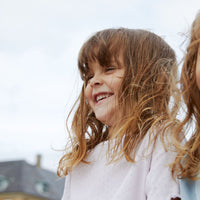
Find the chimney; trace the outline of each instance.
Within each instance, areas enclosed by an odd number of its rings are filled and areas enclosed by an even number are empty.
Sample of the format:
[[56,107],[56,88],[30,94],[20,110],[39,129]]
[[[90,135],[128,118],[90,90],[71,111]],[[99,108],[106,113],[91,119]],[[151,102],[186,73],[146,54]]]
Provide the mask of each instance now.
[[40,168],[41,168],[41,156],[42,158],[41,154],[37,154],[36,160],[37,158],[36,162],[36,166]]

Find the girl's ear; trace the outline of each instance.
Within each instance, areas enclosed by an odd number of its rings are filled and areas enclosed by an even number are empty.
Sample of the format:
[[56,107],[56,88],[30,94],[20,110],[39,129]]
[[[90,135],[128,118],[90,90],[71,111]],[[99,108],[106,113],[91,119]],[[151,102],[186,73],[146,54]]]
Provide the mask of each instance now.
[[199,89],[200,91],[200,44],[199,44],[197,57],[196,72],[196,82]]

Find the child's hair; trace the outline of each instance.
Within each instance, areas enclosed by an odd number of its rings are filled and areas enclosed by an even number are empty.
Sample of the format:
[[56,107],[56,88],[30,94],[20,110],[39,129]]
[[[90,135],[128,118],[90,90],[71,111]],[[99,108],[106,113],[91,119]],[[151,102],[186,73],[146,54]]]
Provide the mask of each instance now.
[[[200,91],[197,86],[196,79],[196,73],[195,75],[197,61],[198,51],[198,47],[200,44],[200,11],[196,17],[192,25],[190,40],[187,49],[183,64],[180,83],[181,83],[181,90],[185,104],[187,109],[185,117],[182,122],[174,133],[174,137],[176,145],[178,151],[178,155],[173,165],[173,173],[175,173],[181,178],[185,178],[194,179],[199,174],[200,166]],[[188,130],[189,126],[193,120],[195,127],[193,132],[192,129]],[[184,141],[185,135],[192,134],[188,141]]]
[[[158,125],[163,127],[169,125],[170,118],[173,114],[173,105],[169,108],[170,97],[175,93],[174,91],[176,79],[176,73],[177,67],[175,54],[171,47],[160,37],[150,31],[120,28],[118,29],[108,29],[98,32],[86,41],[79,52],[78,65],[81,76],[84,82],[81,93],[77,101],[78,106],[74,115],[71,129],[73,134],[70,137],[70,151],[63,156],[60,161],[58,171],[58,175],[65,175],[81,162],[86,162],[85,160],[90,150],[103,141],[114,139],[115,144],[113,150],[108,152],[113,161],[125,156],[128,161],[134,162],[137,149],[139,145],[151,126]],[[87,83],[87,74],[89,69],[88,62],[97,61],[103,67],[109,66],[113,60],[119,65],[119,54],[123,56],[123,64],[125,69],[125,73],[119,91],[118,101],[121,113],[121,117],[114,127],[109,127],[97,120],[94,114],[84,96],[84,91]]]

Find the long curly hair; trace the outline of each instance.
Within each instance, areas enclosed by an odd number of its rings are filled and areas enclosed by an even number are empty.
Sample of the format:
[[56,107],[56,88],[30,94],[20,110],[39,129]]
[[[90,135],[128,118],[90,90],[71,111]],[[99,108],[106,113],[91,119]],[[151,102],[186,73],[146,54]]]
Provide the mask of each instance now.
[[[195,179],[200,172],[200,91],[197,86],[196,79],[196,69],[198,54],[198,49],[200,45],[200,11],[196,17],[192,25],[190,39],[185,56],[181,74],[181,78],[180,82],[181,86],[181,90],[184,102],[184,106],[186,106],[186,114],[180,125],[179,125],[177,129],[174,133],[174,137],[176,146],[178,153],[175,161],[172,166],[173,173],[179,176],[177,177],[184,178]],[[190,126],[193,121],[195,126],[193,128]],[[187,134],[189,139],[185,140],[185,135],[187,138]]]
[[[141,142],[151,127],[159,125],[163,130],[175,123],[171,118],[175,115],[176,106],[171,99],[176,94],[177,68],[176,57],[174,52],[170,46],[160,37],[150,31],[121,28],[118,29],[107,29],[96,33],[87,40],[83,45],[79,53],[78,62],[78,66],[83,82],[82,90],[74,108],[76,108],[72,123],[69,140],[69,147],[66,151],[66,154],[61,158],[57,172],[59,176],[65,175],[81,162],[86,162],[87,155],[96,145],[106,140],[110,140],[114,141],[114,148],[108,152],[112,161],[116,161],[124,155],[127,161],[135,162],[135,157],[138,148]],[[121,117],[114,127],[109,127],[99,121],[94,114],[85,98],[84,92],[86,85],[86,75],[89,69],[88,62],[97,61],[103,67],[109,66],[113,59],[119,64],[119,54],[122,53],[125,72],[119,91],[118,101],[121,113]],[[157,137],[157,133],[153,136]]]

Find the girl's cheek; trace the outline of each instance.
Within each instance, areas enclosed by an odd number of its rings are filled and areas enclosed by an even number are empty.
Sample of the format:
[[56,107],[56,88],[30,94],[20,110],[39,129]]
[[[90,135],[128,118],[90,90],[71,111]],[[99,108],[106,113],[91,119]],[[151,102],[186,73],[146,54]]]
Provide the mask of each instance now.
[[85,102],[91,107],[92,91],[90,88],[86,87],[85,90],[85,95],[84,93],[85,97]]
[[199,44],[198,54],[196,68],[196,79],[197,85],[200,91],[200,46]]
[[89,89],[88,86],[86,86],[84,92],[85,100],[88,100],[89,93]]

